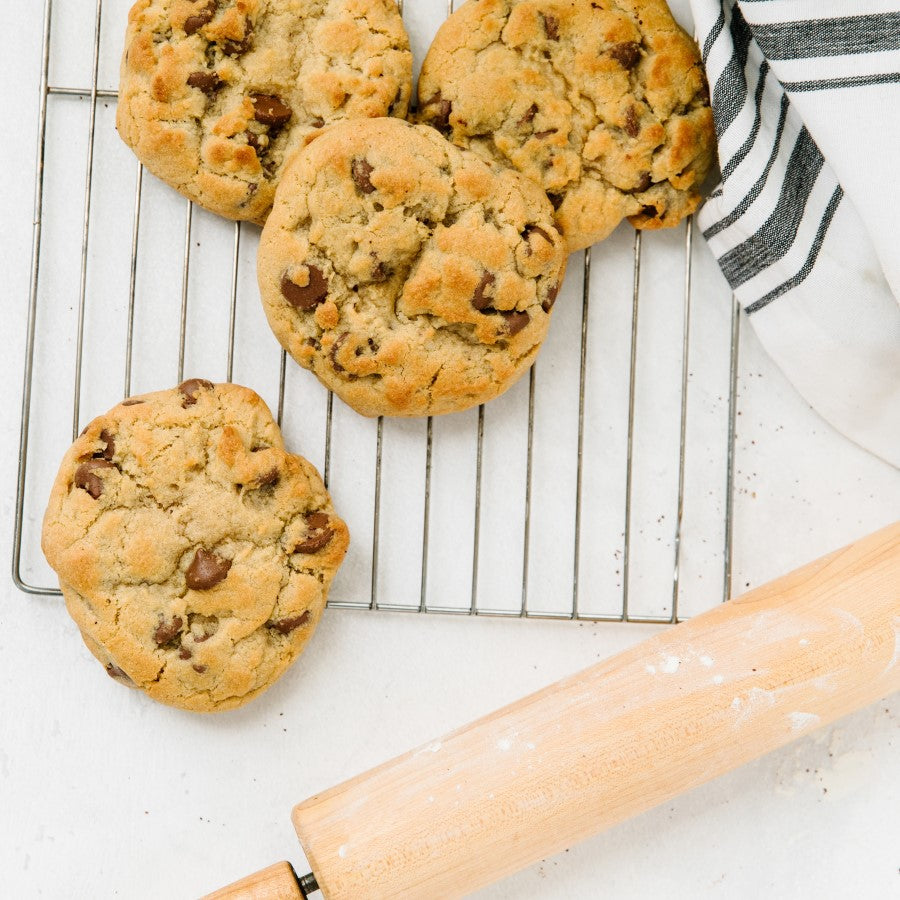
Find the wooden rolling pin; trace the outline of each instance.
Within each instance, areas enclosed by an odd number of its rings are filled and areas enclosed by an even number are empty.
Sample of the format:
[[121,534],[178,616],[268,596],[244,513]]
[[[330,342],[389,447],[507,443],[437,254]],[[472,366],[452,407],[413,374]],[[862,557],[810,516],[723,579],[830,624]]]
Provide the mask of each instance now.
[[900,689],[900,523],[896,523],[779,579],[657,635],[628,650],[294,807],[293,822],[314,874],[299,881],[285,862],[209,896],[263,900],[303,897],[318,886],[328,900],[460,897],[688,790]]

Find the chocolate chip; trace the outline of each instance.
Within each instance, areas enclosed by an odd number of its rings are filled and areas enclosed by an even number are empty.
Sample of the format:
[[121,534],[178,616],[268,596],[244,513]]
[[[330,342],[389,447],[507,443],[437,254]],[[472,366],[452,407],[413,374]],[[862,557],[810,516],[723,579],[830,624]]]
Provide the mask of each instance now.
[[346,340],[350,333],[346,332],[338,337],[333,344],[329,353],[332,364],[336,372],[343,373],[345,370],[343,366],[338,362],[336,357],[337,353]]
[[428,100],[422,104],[423,108],[434,105],[438,107],[437,112],[431,116],[431,124],[436,128],[440,130],[449,128],[449,117],[452,110],[452,105],[450,101],[442,98],[440,89]]
[[555,243],[551,235],[538,225],[530,224],[526,226],[526,227],[522,235],[527,242],[531,233],[537,233],[553,246]]
[[352,178],[358,189],[365,194],[371,193],[375,191],[375,187],[371,182],[369,177],[374,169],[365,158],[354,158],[351,163],[351,172]]
[[652,180],[649,172],[643,172],[637,185],[635,191],[642,192],[648,189],[652,185]]
[[254,480],[253,485],[258,488],[270,487],[276,485],[280,479],[280,473],[277,467],[273,467],[273,468],[264,473]]
[[471,302],[473,307],[477,310],[482,311],[489,307],[491,300],[485,295],[485,291],[495,282],[495,276],[491,273],[483,273],[483,275],[473,294]]
[[107,674],[114,679],[121,680],[129,684],[133,684],[134,683],[130,677],[120,668],[113,663],[109,663],[106,667]]
[[216,73],[211,71],[195,71],[188,76],[186,83],[190,86],[198,89],[208,95],[212,95],[221,87],[223,83]]
[[201,674],[205,672],[207,668],[205,665],[194,664],[192,667],[197,674]]
[[305,611],[301,615],[293,617],[287,617],[276,620],[270,620],[266,622],[267,627],[271,628],[277,631],[282,635],[286,635],[298,627],[305,624],[309,618],[309,612]]
[[210,22],[214,16],[218,5],[216,0],[209,0],[206,5],[196,14],[187,18],[184,24],[184,30],[187,35],[192,35],[202,27]]
[[547,195],[555,211],[561,206],[564,199],[564,195],[550,193]]
[[551,129],[543,131],[533,133],[536,139],[543,139],[557,132],[557,129]]
[[327,514],[318,512],[306,515],[306,521],[308,532],[306,537],[303,541],[296,545],[293,552],[308,554],[313,554],[327,546],[335,532],[328,527],[330,521]]
[[248,145],[252,147],[257,154],[259,154],[261,147],[260,136],[250,130],[246,130],[244,133]]
[[542,13],[540,14],[543,21],[544,28],[547,38],[552,41],[559,41],[559,21],[556,17]]
[[637,64],[641,57],[640,48],[640,44],[633,42],[621,42],[613,45],[608,52],[610,56],[626,69],[630,70]]
[[289,121],[292,115],[291,109],[278,96],[262,94],[252,94],[250,98],[254,108],[254,118],[262,124],[274,127],[281,127]]
[[208,617],[197,614],[190,614],[188,626],[192,637],[195,643],[199,643],[204,642],[218,631],[219,621],[217,617],[213,616]]
[[530,320],[530,315],[526,312],[514,311],[504,311],[500,313],[506,321],[507,330],[510,336],[517,334],[527,326]]
[[558,282],[548,289],[547,297],[542,304],[542,308],[545,312],[549,313],[555,303],[561,286],[561,282]]
[[625,116],[624,129],[628,135],[634,138],[638,136],[640,132],[640,126],[634,106],[630,106],[627,111]]
[[147,402],[141,399],[134,399],[130,398],[122,401],[120,405],[125,406],[130,406],[142,404]]
[[161,617],[158,625],[154,632],[154,639],[157,645],[161,647],[173,641],[180,633],[183,623],[183,619],[177,615],[168,623]]
[[659,213],[656,207],[652,205],[646,205],[642,207],[640,214],[645,216],[654,217],[658,216]]
[[108,461],[112,461],[115,451],[115,445],[114,436],[106,429],[102,429],[99,438],[107,444],[100,454],[102,458]]
[[297,309],[308,312],[313,310],[326,299],[328,291],[328,284],[321,270],[315,266],[309,265],[308,270],[308,285],[300,287],[286,273],[282,276],[281,285],[281,293],[290,304]]
[[185,660],[192,658],[192,652],[187,648],[182,646],[179,650],[178,655],[180,659]]
[[390,272],[384,261],[378,259],[378,258],[374,251],[370,251],[370,255],[374,261],[374,265],[370,276],[370,280],[375,283],[381,283],[385,281],[389,278]]
[[200,547],[196,552],[194,558],[185,573],[186,584],[189,589],[196,590],[205,590],[213,587],[225,579],[232,565],[232,561],[219,556]]
[[101,459],[91,459],[79,465],[75,472],[74,479],[75,486],[84,490],[94,499],[98,499],[104,491],[103,480],[94,472],[97,470],[114,468],[113,464],[107,460]]
[[531,105],[517,122],[517,127],[524,127],[532,121],[538,111],[538,106],[533,103]]
[[311,122],[312,127],[318,129],[323,127],[325,123],[321,117],[315,117]]
[[250,48],[252,44],[252,27],[247,23],[245,36],[241,40],[226,39],[222,44],[222,50],[226,55],[237,56],[247,52]]
[[186,408],[193,405],[197,402],[199,392],[201,388],[211,390],[215,387],[211,382],[204,379],[193,378],[183,382],[178,386],[178,390],[183,394],[184,398],[181,407]]

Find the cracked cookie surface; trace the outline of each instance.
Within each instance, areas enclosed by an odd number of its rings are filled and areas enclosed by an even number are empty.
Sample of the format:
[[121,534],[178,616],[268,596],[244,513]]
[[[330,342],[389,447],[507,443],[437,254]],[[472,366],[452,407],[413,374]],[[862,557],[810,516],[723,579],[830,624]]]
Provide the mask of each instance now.
[[263,400],[247,388],[192,379],[175,389],[130,398],[91,422],[65,455],[43,521],[42,549],[57,573],[68,609],[89,648],[114,679],[142,689],[158,701],[193,711],[218,711],[240,706],[274,682],[301,652],[318,623],[331,581],[348,547],[347,527],[336,515],[318,472],[304,459],[286,452],[277,426]]
[[695,210],[701,199],[699,189],[714,159],[715,139],[708,89],[697,47],[673,19],[664,0],[468,0],[440,27],[423,64],[418,85],[419,119],[436,127],[456,144],[511,166],[541,184],[557,210],[557,220],[573,252],[606,237],[624,217],[638,228],[670,227]]
[[430,127],[410,125],[394,118],[340,123],[327,129],[294,157],[284,174],[260,242],[258,268],[260,290],[269,323],[284,348],[354,409],[365,415],[429,415],[462,410],[500,394],[531,366],[548,328],[550,313],[563,277],[567,248],[554,224],[552,206],[538,186],[509,169],[489,165],[473,153],[456,148]]
[[121,71],[117,119],[119,134],[151,172],[194,201],[225,217],[264,222],[280,173],[287,158],[323,125],[348,117],[406,116],[411,89],[412,57],[400,14],[393,0],[139,0],[130,11]]

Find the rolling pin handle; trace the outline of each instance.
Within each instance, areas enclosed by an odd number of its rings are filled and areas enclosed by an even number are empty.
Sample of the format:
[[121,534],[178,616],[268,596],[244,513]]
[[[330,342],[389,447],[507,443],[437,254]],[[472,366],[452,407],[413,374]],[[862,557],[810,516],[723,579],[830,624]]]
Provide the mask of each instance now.
[[319,886],[313,873],[309,873],[305,875],[297,877],[298,886],[304,898],[308,898],[310,894],[319,891]]

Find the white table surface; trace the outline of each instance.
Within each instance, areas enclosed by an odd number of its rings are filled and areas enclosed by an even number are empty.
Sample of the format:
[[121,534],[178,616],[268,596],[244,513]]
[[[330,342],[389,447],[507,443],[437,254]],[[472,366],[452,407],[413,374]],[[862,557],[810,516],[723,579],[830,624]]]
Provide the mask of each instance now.
[[[244,710],[215,717],[197,717],[156,705],[106,679],[86,650],[59,600],[21,595],[4,574],[0,592],[0,896],[190,898],[284,857],[302,871],[304,863],[288,817],[292,803],[642,639],[649,627],[459,618],[331,610],[302,660],[271,690]],[[900,897],[900,697],[896,696],[480,893],[483,898],[695,897],[724,898]],[[801,401],[744,327],[742,335],[738,467],[754,474],[754,490],[735,495],[735,585],[754,586],[894,519],[900,506],[900,474],[835,434]],[[2,149],[0,251],[5,293],[0,334],[0,381],[5,387],[0,437],[0,557],[7,572],[12,538],[21,381],[30,262],[32,202],[41,27],[38,11],[28,8],[0,59],[6,128]]]

